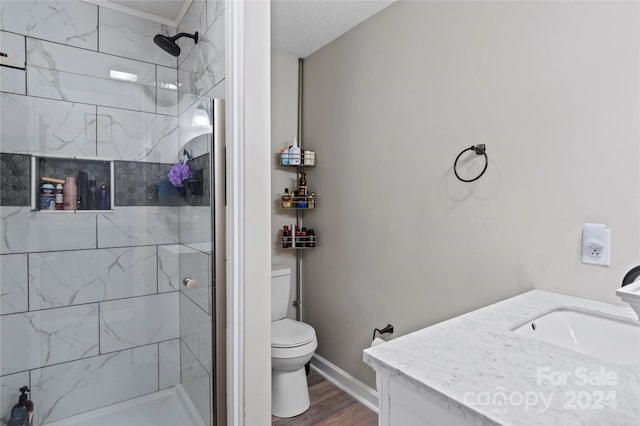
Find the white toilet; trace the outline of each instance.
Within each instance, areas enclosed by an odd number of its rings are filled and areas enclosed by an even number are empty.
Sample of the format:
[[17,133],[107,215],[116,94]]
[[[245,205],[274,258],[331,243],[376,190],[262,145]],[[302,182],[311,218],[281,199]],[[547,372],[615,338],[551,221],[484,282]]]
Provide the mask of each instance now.
[[313,327],[302,322],[286,318],[291,288],[291,270],[287,268],[274,268],[272,269],[271,288],[271,346],[272,368],[272,415],[287,418],[301,414],[309,408],[310,404],[308,387],[306,378],[305,365],[311,358],[317,347],[317,339]]

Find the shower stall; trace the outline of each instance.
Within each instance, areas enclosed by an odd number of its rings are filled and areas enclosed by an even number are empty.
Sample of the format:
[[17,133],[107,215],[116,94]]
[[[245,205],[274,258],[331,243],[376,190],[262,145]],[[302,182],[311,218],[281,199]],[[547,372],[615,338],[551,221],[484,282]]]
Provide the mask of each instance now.
[[[193,0],[181,20],[170,26],[107,1],[0,1],[0,278],[0,425],[7,425],[21,387],[28,386],[34,406],[33,425],[224,425],[224,334],[224,250],[224,2]],[[65,182],[67,197],[71,193],[69,177],[76,180],[77,199],[58,210],[41,201],[48,195],[46,183]],[[178,57],[155,46],[154,36],[198,32],[198,42],[186,37],[174,41],[180,48]],[[97,191],[109,200],[107,205],[92,204]]]

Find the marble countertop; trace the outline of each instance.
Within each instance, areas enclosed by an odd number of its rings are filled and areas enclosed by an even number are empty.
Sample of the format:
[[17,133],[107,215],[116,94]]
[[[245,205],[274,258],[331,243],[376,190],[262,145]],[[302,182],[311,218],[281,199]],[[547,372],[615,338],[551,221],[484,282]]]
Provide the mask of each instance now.
[[557,307],[574,307],[638,321],[631,307],[612,305],[538,290],[534,290],[398,338],[364,351],[364,361],[378,372],[401,378],[422,392],[441,400],[448,409],[468,419],[472,424],[485,425],[640,425],[640,364],[624,365],[599,359],[511,332],[513,327],[542,312],[547,312]]

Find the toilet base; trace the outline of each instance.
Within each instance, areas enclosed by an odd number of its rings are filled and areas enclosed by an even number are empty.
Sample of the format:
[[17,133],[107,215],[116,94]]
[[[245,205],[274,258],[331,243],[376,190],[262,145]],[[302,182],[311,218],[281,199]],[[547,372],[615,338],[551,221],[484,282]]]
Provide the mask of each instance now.
[[299,369],[292,371],[272,370],[272,416],[287,418],[296,416],[306,411],[310,405],[309,392],[304,365]]

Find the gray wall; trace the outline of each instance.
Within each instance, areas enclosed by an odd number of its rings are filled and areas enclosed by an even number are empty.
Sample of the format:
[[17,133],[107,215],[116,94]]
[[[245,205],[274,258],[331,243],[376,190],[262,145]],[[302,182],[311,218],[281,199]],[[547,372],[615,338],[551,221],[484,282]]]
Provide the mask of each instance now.
[[[543,289],[618,304],[614,293],[625,272],[640,260],[640,201],[638,101],[638,4],[618,2],[397,2],[305,60],[305,142],[317,150],[318,165],[308,176],[323,204],[305,223],[318,230],[320,246],[305,259],[305,319],[318,331],[318,353],[373,388],[374,372],[362,363],[362,350],[369,345],[372,329],[390,322],[396,326],[396,337],[533,288]],[[582,225],[586,222],[603,222],[612,230],[611,268],[583,265],[580,258]],[[456,181],[451,167],[456,156],[465,147],[485,142],[491,164],[481,180],[468,184]],[[472,173],[476,160],[463,164],[462,173]]]

